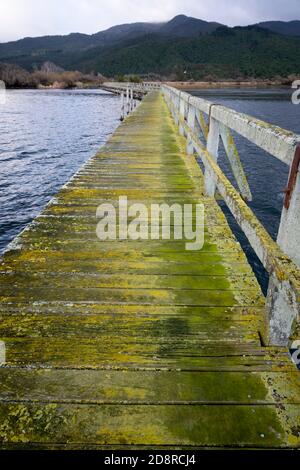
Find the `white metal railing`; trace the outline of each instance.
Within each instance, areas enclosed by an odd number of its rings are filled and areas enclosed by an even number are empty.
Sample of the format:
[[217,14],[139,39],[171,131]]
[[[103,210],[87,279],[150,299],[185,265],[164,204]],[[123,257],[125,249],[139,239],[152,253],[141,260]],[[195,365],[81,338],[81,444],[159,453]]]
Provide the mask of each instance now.
[[106,82],[104,83],[103,84],[103,88],[107,88],[108,89],[125,91],[129,88],[136,92],[144,92],[146,93],[153,90],[158,90],[162,87],[160,82],[143,82],[139,83],[127,82]]
[[[205,170],[205,188],[207,196],[214,196],[217,189],[248,239],[252,247],[270,276],[266,305],[268,332],[267,343],[277,345],[287,345],[295,324],[299,324],[300,312],[300,179],[299,171],[300,163],[300,136],[228,108],[193,96],[163,84],[162,92],[182,135],[187,138],[187,154],[197,153],[202,160]],[[236,132],[290,167],[290,173],[277,242],[275,243],[245,202],[253,198],[237,151],[231,130]],[[237,191],[223,173],[217,163],[220,138],[222,139],[227,156],[238,186]]]
[[101,86],[105,90],[120,95],[121,99],[121,116],[120,120],[123,121],[128,114],[129,114],[136,108],[137,104],[136,98],[140,99],[148,93],[156,90],[160,90],[162,84],[158,82],[144,82],[140,83],[126,82],[106,82]]

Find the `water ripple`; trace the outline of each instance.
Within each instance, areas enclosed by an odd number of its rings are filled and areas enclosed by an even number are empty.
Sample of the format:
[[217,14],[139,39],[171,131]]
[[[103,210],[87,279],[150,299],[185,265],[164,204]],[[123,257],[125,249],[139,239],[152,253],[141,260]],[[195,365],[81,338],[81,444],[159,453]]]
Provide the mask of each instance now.
[[8,98],[5,105],[1,105],[0,116],[0,251],[36,216],[59,189],[80,167],[88,159],[95,154],[119,124],[120,103],[118,98],[98,90],[77,91],[51,90],[44,91],[28,90],[8,91]]

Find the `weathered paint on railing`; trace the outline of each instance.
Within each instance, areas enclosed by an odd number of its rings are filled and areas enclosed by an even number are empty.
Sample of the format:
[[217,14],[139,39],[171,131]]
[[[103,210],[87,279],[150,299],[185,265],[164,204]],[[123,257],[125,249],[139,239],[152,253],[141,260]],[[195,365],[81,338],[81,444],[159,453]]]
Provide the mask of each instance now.
[[194,106],[197,110],[210,116],[255,144],[283,162],[289,165],[293,162],[296,145],[300,140],[300,136],[276,126],[239,112],[233,110],[224,106],[196,97],[194,97],[185,92],[183,92],[171,87],[163,86],[163,90],[167,89],[171,90],[173,97],[189,105]]
[[277,241],[284,251],[300,266],[300,244],[299,246],[300,238],[300,178],[299,167],[300,145],[299,143],[296,149],[293,162],[295,162],[295,170],[292,163],[290,171],[289,180],[290,181],[292,176],[293,181],[292,186],[288,195],[288,205],[284,205],[282,213],[280,226]]
[[126,93],[122,91],[120,97],[121,95],[121,119],[119,120],[123,121],[127,115],[128,115],[136,108],[137,104],[136,97],[134,93],[132,88],[127,88]]
[[113,92],[120,94],[121,91],[126,92],[128,88],[129,89],[133,91],[133,93],[137,93],[145,95],[146,94],[150,91],[157,90],[161,88],[161,83],[159,82],[145,82],[141,83],[125,82],[106,82],[100,87],[107,90]]
[[[182,135],[186,135],[188,142],[188,153],[196,151],[201,158],[205,168],[205,186],[207,195],[214,196],[216,187],[247,237],[251,245],[270,276],[269,288],[266,302],[268,335],[267,340],[270,344],[283,345],[287,344],[294,327],[300,318],[300,247],[300,182],[299,171],[295,178],[293,190],[291,195],[289,208],[284,208],[278,238],[277,245],[242,199],[250,200],[252,196],[230,131],[233,130],[288,165],[292,164],[300,136],[246,115],[239,113],[220,105],[201,99],[167,86],[163,86],[162,91]],[[220,136],[221,137],[240,191],[240,195],[235,189],[223,173],[217,163]],[[202,113],[209,115],[207,124]],[[197,116],[196,121],[188,117]]]
[[123,82],[106,82],[100,87],[104,90],[121,96],[121,116],[120,120],[123,121],[125,117],[131,113],[137,106],[137,102],[141,100],[146,94],[154,90],[157,90],[161,88],[161,84],[156,82],[145,82],[141,83]]

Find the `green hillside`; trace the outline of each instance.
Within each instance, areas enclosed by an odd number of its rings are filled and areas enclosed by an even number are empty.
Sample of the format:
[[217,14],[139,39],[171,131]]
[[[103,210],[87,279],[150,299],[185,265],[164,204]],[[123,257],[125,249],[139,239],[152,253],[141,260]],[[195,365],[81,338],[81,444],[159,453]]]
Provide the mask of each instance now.
[[[132,25],[122,25],[91,36],[76,34],[65,36],[30,38],[6,44],[0,44],[0,62],[15,64],[30,71],[39,68],[46,61],[50,61],[67,70],[78,70],[85,73],[98,72],[108,76],[123,74],[143,74],[154,73],[177,79],[202,79],[209,76],[216,78],[271,78],[277,76],[285,77],[291,74],[300,74],[300,36],[282,35],[257,26],[231,28],[203,22],[196,23],[197,28],[195,30],[195,19],[180,16],[163,26],[151,26],[140,23]],[[174,25],[180,28],[180,21],[185,27],[180,37]],[[188,24],[192,25],[191,36],[187,36]],[[170,31],[174,31],[170,37]]]
[[277,75],[285,77],[291,74],[300,73],[300,38],[292,38],[283,36],[254,27],[247,28],[220,28],[212,34],[201,36],[197,38],[163,39],[152,36],[145,37],[139,41],[106,49],[97,48],[68,59],[68,66],[73,68],[77,65],[86,72],[92,69],[109,76],[121,73],[127,74],[131,73],[142,74],[152,72],[167,75],[174,73],[181,79],[180,75],[188,78],[201,79],[208,75],[214,75],[219,78],[229,78],[246,77],[269,78]]

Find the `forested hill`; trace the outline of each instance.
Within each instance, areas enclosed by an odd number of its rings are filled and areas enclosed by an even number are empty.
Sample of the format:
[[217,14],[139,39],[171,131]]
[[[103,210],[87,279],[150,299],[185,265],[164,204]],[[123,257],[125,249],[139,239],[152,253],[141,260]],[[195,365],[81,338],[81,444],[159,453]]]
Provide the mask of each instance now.
[[180,15],[166,23],[138,23],[116,26],[93,35],[73,34],[66,36],[52,36],[36,38],[27,38],[13,42],[0,44],[0,62],[13,63],[30,71],[40,67],[45,61],[50,61],[67,70],[77,70],[87,73],[94,71],[109,76],[120,74],[143,74],[154,73],[179,79],[187,78],[202,79],[208,76],[219,78],[233,78],[244,77],[267,78],[278,76],[282,77],[300,73],[300,21],[294,21],[289,23],[279,22],[269,22],[254,26],[230,28],[226,26]]
[[[86,71],[92,69],[101,70],[104,75],[114,75],[124,73],[144,74],[152,72],[168,76],[172,73],[177,80],[190,79],[202,79],[210,75],[217,78],[241,78],[245,77],[270,78],[278,76],[285,77],[292,74],[300,74],[300,38],[292,38],[279,35],[254,27],[248,28],[220,28],[210,34],[195,38],[160,39],[153,35],[145,37],[141,40],[113,47],[107,50],[97,49],[80,55],[79,60],[81,68]],[[72,68],[78,63],[77,58],[67,66]]]

